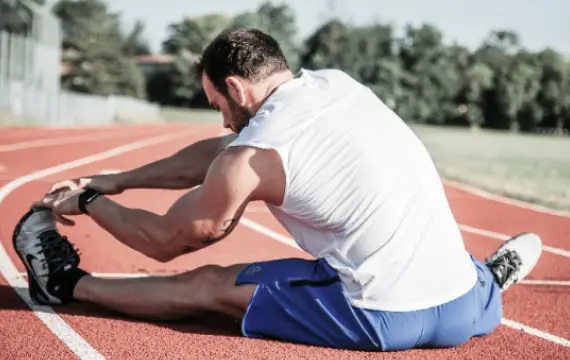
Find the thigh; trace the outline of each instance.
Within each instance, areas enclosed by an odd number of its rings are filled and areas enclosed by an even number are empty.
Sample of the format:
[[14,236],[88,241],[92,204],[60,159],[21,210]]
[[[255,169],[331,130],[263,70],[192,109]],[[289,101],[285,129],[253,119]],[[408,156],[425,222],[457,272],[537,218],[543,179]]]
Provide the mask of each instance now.
[[[179,296],[182,297],[179,302],[182,303],[188,302],[198,310],[203,310],[220,312],[241,319],[245,313],[247,307],[256,288],[255,285],[248,284],[241,286],[236,286],[236,279],[249,264],[235,264],[230,266],[208,265],[204,266],[167,278],[170,283],[176,283],[180,289]],[[172,285],[169,289],[173,289]]]
[[242,332],[244,336],[258,338],[271,338],[285,341],[337,348],[368,350],[377,350],[381,348],[377,334],[364,313],[351,305],[345,296],[337,273],[323,260],[308,260],[292,258],[251,264],[245,267],[236,280],[237,287],[248,285],[256,285],[242,321]]

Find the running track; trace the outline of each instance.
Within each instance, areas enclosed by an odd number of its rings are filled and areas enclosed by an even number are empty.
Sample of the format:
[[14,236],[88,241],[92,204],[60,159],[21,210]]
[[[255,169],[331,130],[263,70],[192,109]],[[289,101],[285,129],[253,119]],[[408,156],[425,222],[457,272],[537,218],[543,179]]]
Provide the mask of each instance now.
[[[544,255],[527,283],[515,286],[505,294],[505,323],[490,336],[473,340],[457,349],[412,351],[403,353],[380,354],[342,351],[240,337],[239,324],[221,317],[210,317],[177,323],[153,323],[133,320],[83,304],[59,308],[40,307],[29,302],[23,268],[12,249],[11,234],[17,220],[53,181],[110,170],[131,168],[168,155],[193,141],[219,133],[219,126],[178,124],[114,127],[91,129],[13,129],[0,131],[0,314],[0,346],[3,358],[64,359],[79,357],[85,359],[200,359],[204,358],[269,359],[285,358],[386,359],[512,359],[516,358],[551,359],[570,359],[570,216],[541,211],[488,197],[454,184],[446,184],[447,193],[457,219],[462,228],[467,247],[477,257],[482,259],[496,248],[507,236],[523,231],[537,231],[545,243]],[[187,255],[167,264],[157,263],[121,245],[87,218],[77,217],[75,227],[60,228],[80,249],[83,267],[92,272],[113,276],[142,276],[146,274],[163,274],[187,270],[208,263],[226,264],[293,256],[309,257],[293,246],[287,234],[261,204],[252,204],[240,225],[229,238],[200,252]],[[182,193],[177,191],[132,190],[115,197],[121,204],[162,212]]]

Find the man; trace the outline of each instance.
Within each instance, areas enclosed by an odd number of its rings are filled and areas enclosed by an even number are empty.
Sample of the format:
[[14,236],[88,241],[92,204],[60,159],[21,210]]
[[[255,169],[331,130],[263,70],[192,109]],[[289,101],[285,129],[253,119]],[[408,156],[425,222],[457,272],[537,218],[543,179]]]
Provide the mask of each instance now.
[[[89,302],[120,312],[149,319],[175,319],[205,311],[218,311],[241,319],[243,335],[340,348],[385,351],[427,347],[456,347],[473,337],[491,333],[502,317],[501,291],[525,277],[535,265],[541,253],[541,239],[533,234],[521,234],[505,244],[484,265],[466,251],[435,167],[422,144],[399,117],[384,105],[370,90],[339,70],[302,71],[294,76],[274,38],[255,30],[240,29],[220,34],[206,49],[196,68],[211,107],[222,113],[224,125],[234,134],[200,141],[167,158],[124,173],[72,180],[57,184],[23,217],[14,233],[14,245],[28,272],[31,298],[42,304],[63,304],[73,301]],[[72,225],[68,216],[85,214],[124,244],[162,263],[216,243],[232,232],[250,201],[263,201],[303,249],[314,256],[316,260],[288,259],[224,267],[212,265],[168,277],[110,280],[95,277],[78,267],[79,257],[66,238],[57,232],[55,219]],[[165,215],[127,208],[104,196],[134,188],[192,189],[173,204]]]

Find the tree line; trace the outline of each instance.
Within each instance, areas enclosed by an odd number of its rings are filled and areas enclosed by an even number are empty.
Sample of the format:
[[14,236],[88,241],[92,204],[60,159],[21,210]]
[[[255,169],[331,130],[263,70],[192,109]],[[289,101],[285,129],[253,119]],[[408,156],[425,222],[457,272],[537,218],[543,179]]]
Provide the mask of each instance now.
[[[62,86],[68,90],[96,94],[123,94],[144,98],[165,105],[191,107],[208,107],[200,85],[193,76],[191,64],[211,40],[222,30],[239,27],[257,28],[269,33],[279,41],[293,70],[301,68],[340,68],[369,87],[408,122],[445,125],[473,126],[527,132],[539,128],[570,129],[570,61],[561,54],[550,48],[535,52],[525,49],[518,34],[508,30],[494,30],[486,36],[479,47],[472,50],[461,44],[444,42],[442,32],[432,24],[406,25],[402,35],[397,36],[393,25],[379,22],[355,26],[334,18],[323,23],[307,38],[299,40],[295,14],[288,5],[265,2],[256,9],[230,17],[220,14],[211,14],[195,18],[186,17],[168,26],[168,33],[162,44],[161,52],[170,56],[171,61],[144,76],[135,56],[150,54],[149,47],[144,38],[144,22],[138,21],[132,29],[123,30],[120,14],[111,13],[103,0],[58,0],[51,10],[62,20],[63,36],[63,59],[68,69],[62,76]],[[0,22],[7,29],[18,32],[18,20],[12,16],[11,21]]]

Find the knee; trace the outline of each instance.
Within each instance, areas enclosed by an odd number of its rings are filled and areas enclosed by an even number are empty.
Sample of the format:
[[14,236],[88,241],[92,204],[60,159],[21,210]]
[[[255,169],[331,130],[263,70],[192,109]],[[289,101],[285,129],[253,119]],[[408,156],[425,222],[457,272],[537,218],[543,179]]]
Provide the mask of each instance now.
[[246,265],[234,265],[226,267],[215,265],[206,265],[190,271],[173,276],[169,278],[171,282],[176,284],[172,287],[180,290],[177,293],[181,296],[170,301],[177,301],[187,306],[190,302],[193,307],[205,310],[220,311],[224,313],[238,317],[242,316],[255,288],[253,285],[249,286],[236,286],[235,283],[238,276]]
[[203,282],[207,283],[210,287],[215,289],[227,287],[229,285],[233,285],[232,273],[229,268],[217,265],[207,265],[199,268],[199,276]]
[[177,275],[172,280],[185,284],[193,293],[199,292],[202,293],[215,294],[220,292],[229,285],[233,285],[235,281],[234,273],[229,270],[229,268],[217,265],[206,265],[188,272]]

